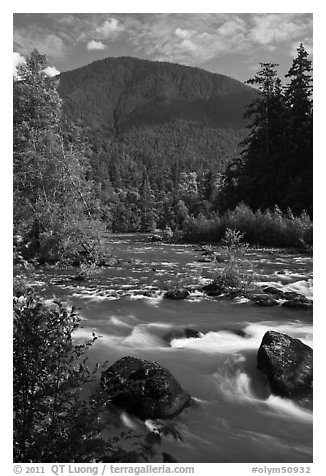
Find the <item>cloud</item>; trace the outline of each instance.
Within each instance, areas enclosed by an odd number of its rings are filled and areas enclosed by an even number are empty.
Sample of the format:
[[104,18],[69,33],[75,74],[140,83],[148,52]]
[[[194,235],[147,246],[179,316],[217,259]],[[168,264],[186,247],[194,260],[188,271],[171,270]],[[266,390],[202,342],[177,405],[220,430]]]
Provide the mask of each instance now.
[[249,34],[249,38],[260,45],[267,46],[275,46],[275,43],[278,43],[291,40],[301,36],[311,25],[309,21],[307,22],[306,18],[299,14],[257,14],[252,17],[252,27]]
[[96,32],[100,37],[104,39],[117,36],[120,32],[124,30],[124,26],[120,24],[119,20],[113,17],[108,19],[102,24],[102,25],[96,28]]
[[14,30],[14,47],[24,54],[30,54],[31,51],[36,48],[41,53],[45,53],[51,57],[51,59],[60,59],[66,55],[69,47],[72,42],[68,35],[63,34],[61,38],[60,33],[50,33],[38,26],[32,25],[29,27],[23,27]]
[[48,66],[48,67],[44,69],[44,73],[45,72],[47,76],[52,77],[57,75],[61,73],[60,72],[55,66]]
[[18,52],[13,52],[13,74],[16,78],[17,74],[17,67],[18,67],[26,62],[25,58]]
[[218,34],[222,36],[223,37],[227,37],[235,35],[241,33],[245,31],[246,25],[245,21],[237,17],[235,19],[229,20],[223,23],[218,29]]
[[104,50],[106,47],[107,46],[100,41],[92,40],[88,42],[86,48],[89,50]]
[[186,39],[192,36],[195,32],[194,30],[189,30],[183,29],[178,27],[178,28],[175,29],[175,35],[180,38],[182,39]]
[[120,52],[129,48],[132,54],[150,59],[180,63],[199,66],[219,57],[237,54],[254,59],[258,53],[263,56],[265,51],[270,52],[280,47],[289,52],[295,42],[305,39],[305,43],[312,45],[312,14],[292,13],[271,14],[259,13],[230,14],[224,13],[143,13],[105,14],[88,13],[86,14],[37,14],[32,17],[32,22],[14,29],[15,49],[23,54],[29,53],[35,47],[49,55],[50,60],[59,65],[73,54],[76,46],[81,45],[89,50],[103,50],[106,46],[107,41],[115,40]]
[[145,52],[150,57],[164,61],[178,62],[190,65],[203,63],[215,57],[237,51],[246,51],[248,44],[245,37],[245,21],[237,16],[228,14],[147,14],[145,18],[134,18],[128,26],[125,22],[125,31],[131,42],[138,51]]
[[188,39],[185,39],[181,42],[180,47],[180,48],[186,51],[188,50],[188,51],[192,52],[196,52],[198,47],[194,42]]

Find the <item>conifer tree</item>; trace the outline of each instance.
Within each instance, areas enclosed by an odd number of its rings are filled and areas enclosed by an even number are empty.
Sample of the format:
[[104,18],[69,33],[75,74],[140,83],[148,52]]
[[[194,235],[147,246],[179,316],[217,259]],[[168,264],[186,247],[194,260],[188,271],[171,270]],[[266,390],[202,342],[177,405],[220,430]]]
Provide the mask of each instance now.
[[252,119],[249,129],[249,136],[242,143],[243,150],[241,158],[230,164],[226,171],[224,185],[220,198],[220,209],[234,208],[239,202],[243,201],[254,209],[261,209],[272,208],[277,205],[284,211],[290,207],[296,214],[305,210],[312,215],[312,91],[311,62],[304,47],[300,45],[297,58],[293,59],[293,64],[286,76],[290,81],[287,87],[283,87],[276,71],[276,64],[268,63],[261,63],[261,69],[248,83],[257,86],[260,92],[259,96],[248,108],[245,116]]
[[289,112],[287,136],[288,140],[288,151],[286,169],[289,177],[288,192],[288,198],[289,206],[295,210],[305,209],[312,216],[313,174],[313,112],[312,89],[312,64],[308,57],[309,55],[301,43],[297,50],[297,56],[293,61],[292,65],[286,76],[290,81],[286,88],[285,96],[287,107]]
[[278,202],[277,173],[281,160],[280,156],[285,136],[285,109],[282,85],[280,80],[277,76],[276,63],[261,63],[261,68],[255,76],[246,82],[259,87],[260,95],[249,106],[244,116],[252,120],[249,129],[249,135],[241,144],[243,148],[242,157],[228,167],[225,186],[222,195],[222,199],[227,206],[232,208],[242,200],[255,209],[269,207]]

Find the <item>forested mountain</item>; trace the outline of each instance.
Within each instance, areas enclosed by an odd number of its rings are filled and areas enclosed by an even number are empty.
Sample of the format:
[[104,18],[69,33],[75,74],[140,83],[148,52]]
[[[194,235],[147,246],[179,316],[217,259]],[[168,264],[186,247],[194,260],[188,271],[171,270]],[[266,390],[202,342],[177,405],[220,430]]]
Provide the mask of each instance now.
[[[109,220],[113,230],[132,231],[143,229],[140,220],[143,184],[147,183],[155,204],[153,217],[149,221],[159,226],[169,225],[173,227],[183,220],[189,206],[191,213],[204,213],[220,185],[220,178],[229,163],[239,155],[239,144],[247,135],[246,126],[248,122],[243,116],[247,106],[257,97],[257,91],[225,75],[215,74],[200,69],[175,64],[150,61],[127,57],[119,58],[108,58],[69,72],[62,73],[56,79],[58,92],[63,101],[63,112],[73,123],[86,128],[93,152],[91,159],[93,178],[98,185],[101,203],[107,203]],[[188,196],[185,192],[185,182],[194,182],[195,192]],[[164,209],[169,210],[169,217],[165,215]]]
[[108,58],[60,75],[58,82],[58,91],[63,100],[63,112],[75,123],[89,128],[88,134],[95,149],[102,152],[100,160],[102,169],[111,161],[111,182],[118,187],[122,170],[112,171],[124,163],[125,170],[126,160],[138,165],[138,176],[145,170],[151,180],[153,188],[162,187],[162,183],[157,184],[154,175],[162,176],[163,170],[176,181],[180,172],[201,172],[208,169],[214,172],[224,172],[226,166],[238,153],[238,144],[246,135],[244,113],[246,106],[257,96],[255,90],[227,76],[212,73],[196,68],[167,63],[156,62],[127,57],[120,58]]
[[102,135],[106,132],[123,133],[135,126],[150,126],[178,120],[191,121],[198,124],[216,127],[237,129],[245,126],[243,115],[244,109],[253,99],[256,93],[253,89],[225,75],[215,74],[200,69],[170,63],[156,62],[127,57],[120,58],[108,58],[60,75],[58,91],[64,102],[64,111],[76,121],[81,121]]

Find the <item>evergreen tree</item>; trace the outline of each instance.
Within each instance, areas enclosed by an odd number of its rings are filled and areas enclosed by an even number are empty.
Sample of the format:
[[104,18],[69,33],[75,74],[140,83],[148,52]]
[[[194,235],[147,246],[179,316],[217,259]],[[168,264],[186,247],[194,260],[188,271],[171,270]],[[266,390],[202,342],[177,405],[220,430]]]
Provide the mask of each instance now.
[[224,185],[220,198],[219,209],[224,210],[235,207],[239,202],[243,201],[254,209],[263,209],[272,208],[277,204],[284,212],[289,206],[296,214],[305,210],[312,214],[312,116],[311,63],[307,58],[307,53],[301,44],[298,50],[298,55],[287,75],[291,80],[286,88],[283,87],[275,69],[277,65],[269,63],[261,63],[261,69],[248,83],[258,86],[260,93],[259,97],[247,108],[246,117],[253,119],[249,127],[249,136],[241,144],[243,148],[241,159],[230,164],[226,171]]
[[297,50],[297,56],[293,61],[292,65],[286,76],[290,81],[286,88],[285,97],[289,113],[287,137],[288,141],[287,172],[289,177],[288,196],[288,204],[293,210],[298,211],[304,209],[312,216],[313,184],[313,112],[312,89],[312,67],[311,62],[308,58],[308,54],[301,43]]
[[285,118],[286,118],[283,89],[276,70],[277,64],[269,63],[261,63],[261,68],[255,76],[246,82],[258,86],[260,93],[259,97],[252,102],[245,113],[245,117],[252,119],[248,137],[240,144],[243,148],[241,160],[231,163],[227,170],[225,186],[223,193],[223,202],[232,208],[242,200],[255,209],[272,206],[279,201],[279,190],[277,184],[277,178],[280,165],[282,161],[282,152],[285,141]]

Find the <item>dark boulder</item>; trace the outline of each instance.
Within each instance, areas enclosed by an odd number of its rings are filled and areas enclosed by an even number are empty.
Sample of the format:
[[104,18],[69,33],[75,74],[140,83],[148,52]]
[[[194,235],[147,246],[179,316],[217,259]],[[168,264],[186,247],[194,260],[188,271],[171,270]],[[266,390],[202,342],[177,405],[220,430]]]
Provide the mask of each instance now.
[[151,242],[159,242],[163,241],[163,240],[162,236],[158,235],[152,235],[152,237],[151,235],[149,239],[150,241]]
[[190,396],[184,391],[176,380],[168,370],[156,363],[128,356],[121,359],[114,364],[102,373],[101,382],[102,387],[107,392],[112,403],[127,410],[127,411],[144,419],[151,419],[160,418],[164,419],[173,417],[180,413],[190,402]]
[[210,283],[204,286],[203,286],[201,290],[206,293],[211,292],[217,292],[221,293],[221,285],[214,281]]
[[205,294],[210,297],[220,297],[222,292],[220,291],[206,291]]
[[230,331],[236,335],[237,335],[244,338],[248,337],[248,335],[244,330],[240,329],[231,329]]
[[270,384],[271,390],[274,394],[289,397],[296,397],[308,394],[312,392],[313,371],[313,350],[298,339],[293,338],[287,335],[273,331],[269,331],[265,333],[258,351],[257,362],[257,368],[263,372],[267,377]]
[[184,288],[178,288],[180,289],[176,289],[170,290],[166,292],[165,293],[163,297],[165,298],[177,300],[180,299],[186,299],[189,295],[190,294],[189,290],[188,290]]
[[273,296],[265,294],[261,294],[263,295],[257,295],[253,297],[254,300],[256,305],[265,306],[265,307],[278,305],[278,302]]
[[303,295],[293,291],[288,291],[284,293],[284,298],[287,300],[298,299],[303,301],[307,301],[308,299]]
[[200,338],[202,337],[202,333],[194,329],[190,328],[185,328],[184,330],[184,334],[185,338]]
[[313,302],[302,295],[298,295],[295,297],[289,297],[289,300],[285,301],[282,306],[285,307],[293,309],[311,310],[313,307]]
[[276,296],[277,299],[284,299],[285,297],[285,292],[272,286],[268,286],[263,288],[263,292],[264,294],[268,294]]
[[211,257],[215,256],[215,252],[212,250],[205,250],[200,254],[203,256],[213,256]]
[[204,335],[201,332],[195,329],[191,328],[187,328],[183,329],[174,329],[169,332],[163,336],[163,340],[168,343],[170,344],[173,339],[190,338],[200,338]]
[[210,263],[212,262],[212,258],[204,256],[204,257],[197,259],[197,262],[204,263]]

